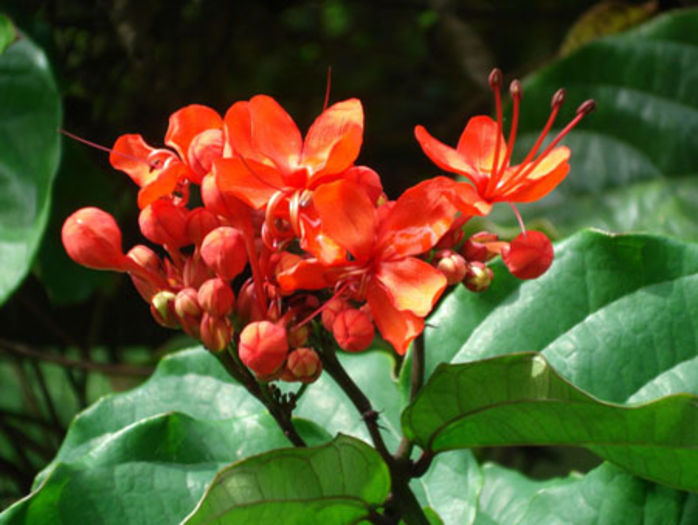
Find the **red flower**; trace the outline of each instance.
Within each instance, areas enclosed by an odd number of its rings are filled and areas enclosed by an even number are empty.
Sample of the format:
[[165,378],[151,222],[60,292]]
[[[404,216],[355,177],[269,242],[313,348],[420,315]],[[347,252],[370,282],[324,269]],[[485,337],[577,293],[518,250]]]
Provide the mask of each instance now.
[[355,299],[366,300],[376,325],[384,338],[391,343],[399,354],[404,354],[410,343],[424,328],[424,318],[431,310],[446,286],[446,279],[440,271],[415,256],[429,251],[449,229],[457,214],[457,209],[449,195],[441,191],[443,178],[437,178],[419,184],[409,189],[396,201],[377,209],[361,187],[351,181],[341,180],[320,186],[314,193],[313,202],[321,221],[323,234],[338,244],[351,255],[351,260],[340,265],[328,266],[317,258],[305,259],[276,276],[282,289],[289,291],[299,289],[320,289],[335,284],[352,289]]
[[469,120],[454,150],[433,137],[421,126],[416,126],[415,135],[426,155],[443,170],[462,175],[470,180],[481,197],[490,204],[500,201],[513,202],[530,202],[544,197],[562,181],[569,171],[570,150],[565,146],[555,147],[567,132],[579,122],[583,116],[593,110],[593,101],[588,101],[581,105],[576,116],[536,158],[537,153],[555,118],[564,98],[564,92],[560,89],[553,99],[552,111],[543,131],[525,159],[519,165],[510,165],[518,122],[521,87],[517,80],[513,81],[510,89],[513,99],[513,117],[508,143],[503,136],[499,86],[502,74],[496,69],[490,77],[490,83],[495,91],[497,117],[496,121],[487,116],[476,116]]

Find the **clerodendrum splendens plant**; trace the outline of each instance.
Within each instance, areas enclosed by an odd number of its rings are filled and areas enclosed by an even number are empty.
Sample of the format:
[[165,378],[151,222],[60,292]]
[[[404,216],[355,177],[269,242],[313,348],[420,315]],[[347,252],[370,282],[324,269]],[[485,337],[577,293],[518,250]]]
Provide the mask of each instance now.
[[[425,154],[442,170],[466,177],[462,182],[442,175],[416,184],[392,202],[384,193],[379,175],[369,167],[355,164],[362,143],[364,118],[361,102],[354,98],[326,107],[303,138],[293,120],[273,98],[261,95],[233,104],[223,117],[208,106],[190,105],[172,114],[162,149],[149,146],[138,133],[119,136],[109,156],[113,167],[126,173],[138,186],[139,226],[144,237],[161,248],[160,254],[145,245],[136,245],[124,254],[120,229],[110,214],[93,207],[79,209],[64,222],[61,239],[72,260],[91,268],[127,272],[159,324],[192,335],[220,360],[229,374],[266,407],[293,446],[306,448],[306,441],[294,422],[293,411],[307,384],[315,382],[323,371],[330,375],[356,407],[389,474],[389,491],[346,523],[363,519],[376,523],[427,523],[426,517],[408,483],[427,472],[436,449],[420,437],[425,428],[418,425],[405,434],[396,450],[389,450],[382,436],[380,415],[337,358],[337,350],[358,353],[371,347],[377,332],[401,356],[413,345],[411,399],[418,401],[424,373],[424,321],[448,287],[464,285],[472,293],[488,289],[494,275],[486,263],[498,254],[514,277],[533,280],[547,271],[553,260],[553,248],[544,233],[527,231],[513,203],[537,201],[555,188],[569,172],[570,149],[558,143],[594,106],[593,100],[581,103],[575,117],[545,146],[544,141],[565,98],[562,89],[553,96],[551,115],[529,153],[518,165],[512,161],[522,90],[518,79],[511,82],[512,114],[508,138],[503,132],[500,70],[494,70],[488,79],[495,95],[496,119],[479,115],[468,122],[455,148],[443,144],[418,125],[414,133]],[[464,226],[473,217],[488,215],[495,202],[510,202],[523,231],[509,243],[484,230],[465,239]],[[301,383],[300,388],[283,393],[277,382]],[[189,207],[192,192],[200,193],[201,206]],[[358,444],[339,438],[347,446]]]

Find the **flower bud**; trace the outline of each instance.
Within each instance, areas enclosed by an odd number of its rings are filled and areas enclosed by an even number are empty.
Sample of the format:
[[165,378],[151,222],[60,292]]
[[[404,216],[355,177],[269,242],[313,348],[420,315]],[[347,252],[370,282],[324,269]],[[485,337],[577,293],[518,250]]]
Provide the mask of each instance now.
[[337,315],[332,326],[332,331],[335,339],[340,347],[349,352],[359,352],[368,348],[372,343],[375,333],[375,328],[369,317],[361,310],[352,308],[341,311]]
[[191,287],[197,289],[207,280],[213,276],[206,265],[198,251],[195,251],[193,255],[186,258],[182,271],[182,279],[184,286]]
[[259,321],[248,324],[240,333],[239,348],[239,355],[242,362],[256,374],[264,376],[276,372],[284,362],[289,349],[286,331],[282,326],[266,321]]
[[175,298],[174,309],[183,330],[189,335],[196,339],[200,339],[200,327],[203,310],[199,304],[197,291],[193,288],[184,288],[178,292]]
[[201,245],[200,252],[203,259],[209,268],[218,274],[222,279],[231,280],[237,276],[245,268],[247,261],[247,254],[243,237],[241,233],[235,228],[222,226],[211,231],[204,239]]
[[187,158],[190,168],[198,177],[192,180],[199,185],[203,176],[210,172],[214,160],[221,157],[223,153],[223,134],[221,129],[209,129],[203,131],[194,137],[191,142],[188,149]]
[[482,231],[471,236],[466,240],[461,249],[461,253],[467,261],[475,261],[486,262],[494,257],[498,253],[499,245],[498,238],[496,234],[484,231]]
[[190,211],[187,217],[186,226],[187,234],[190,240],[195,246],[199,246],[208,233],[220,225],[220,222],[217,216],[209,210],[200,206]]
[[436,254],[436,268],[443,273],[447,280],[447,284],[450,286],[454,285],[463,280],[467,271],[467,267],[465,259],[460,255],[450,250],[444,250]]
[[509,245],[502,250],[502,260],[512,274],[519,279],[533,279],[538,277],[544,273],[551,265],[554,257],[553,249],[549,239],[543,233],[536,231],[528,231],[518,235]]
[[[131,260],[131,265],[129,272],[133,283],[139,293],[146,302],[150,302],[153,296],[166,285],[164,275],[162,269],[162,262],[156,253],[151,249],[144,245],[135,245],[125,256]],[[139,267],[142,271],[138,271]]]
[[295,379],[305,383],[312,383],[320,376],[322,369],[322,364],[318,354],[312,349],[307,347],[303,347],[295,350],[289,354],[287,359],[286,368],[292,375]]
[[309,329],[307,324],[301,326],[292,328],[288,330],[288,340],[290,348],[298,348],[303,346],[307,343],[310,333]]
[[198,290],[198,302],[204,310],[212,316],[223,317],[230,315],[232,313],[235,299],[233,291],[226,281],[219,278],[212,278],[203,283]]
[[241,288],[238,294],[236,306],[236,314],[246,322],[263,320],[263,313],[260,309],[253,281],[249,279]]
[[158,324],[168,328],[179,328],[179,323],[174,308],[174,304],[176,296],[172,291],[162,290],[153,296],[150,309],[152,315]]
[[463,282],[467,289],[474,292],[482,292],[488,289],[491,284],[493,277],[493,271],[483,263],[479,261],[474,261],[469,263],[468,262],[466,275]]
[[140,213],[138,220],[141,231],[146,238],[154,243],[172,248],[177,248],[190,244],[186,226],[187,213],[187,209],[181,206],[176,206],[171,200],[165,199],[159,199],[145,207]]
[[93,269],[123,271],[126,263],[124,255],[121,248],[122,238],[121,232],[114,218],[103,210],[93,207],[86,207],[75,212],[67,218],[62,227],[62,242],[70,258],[77,263]]
[[206,348],[213,352],[222,352],[229,344],[233,334],[233,328],[230,320],[226,317],[220,318],[204,313],[201,319],[200,330],[200,339]]
[[343,299],[339,298],[334,298],[327,302],[327,303],[322,311],[321,317],[322,323],[326,330],[331,332],[335,319],[339,312],[351,308],[350,303]]

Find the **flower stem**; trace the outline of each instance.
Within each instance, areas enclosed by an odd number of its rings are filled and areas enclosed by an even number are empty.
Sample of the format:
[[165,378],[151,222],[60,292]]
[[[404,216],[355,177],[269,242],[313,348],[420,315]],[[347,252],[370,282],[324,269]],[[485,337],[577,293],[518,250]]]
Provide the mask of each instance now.
[[376,449],[387,465],[391,476],[391,495],[386,505],[386,514],[394,514],[399,517],[408,525],[428,525],[428,520],[414,494],[409,487],[412,467],[408,457],[397,459],[390,453],[380,432],[378,422],[379,414],[372,406],[369,400],[348,374],[337,358],[334,349],[328,344],[321,354],[324,368],[350,399],[362,417]]

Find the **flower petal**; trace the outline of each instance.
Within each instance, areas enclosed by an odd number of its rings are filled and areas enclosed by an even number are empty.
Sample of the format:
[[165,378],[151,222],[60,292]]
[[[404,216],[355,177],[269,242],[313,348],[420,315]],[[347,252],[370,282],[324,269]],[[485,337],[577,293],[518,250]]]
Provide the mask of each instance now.
[[291,292],[297,290],[318,290],[331,287],[334,283],[333,274],[329,268],[316,259],[303,259],[291,267],[277,274],[277,281],[284,292]]
[[214,161],[213,170],[219,189],[224,192],[232,194],[254,209],[259,209],[265,206],[273,194],[283,186],[283,182],[279,173],[275,169],[252,160],[245,160],[241,158],[221,158]]
[[156,171],[157,176],[142,187],[138,194],[138,204],[140,210],[162,197],[171,195],[175,190],[180,179],[185,179],[190,172],[182,162],[177,161],[173,163],[165,169]]
[[456,215],[457,209],[444,192],[444,188],[451,188],[454,183],[445,177],[440,177],[422,182],[407,190],[397,200],[380,225],[378,236],[378,249],[383,252],[383,259],[389,259],[395,255],[402,256],[415,255],[426,251],[432,248],[450,227]]
[[570,167],[567,161],[570,156],[570,150],[565,146],[560,146],[552,151],[536,166],[532,172],[527,175],[521,183],[515,186],[504,194],[500,200],[504,200],[512,202],[529,202],[541,199],[553,190],[566,176],[569,171]]
[[209,129],[217,129],[221,128],[223,121],[219,114],[214,110],[206,106],[196,104],[192,104],[177,111],[170,116],[168,128],[165,137],[165,144],[171,147],[177,151],[181,159],[186,160],[189,149],[189,146],[193,138],[200,133]]
[[434,305],[447,285],[447,281],[443,273],[424,261],[413,257],[409,257],[399,260],[380,263],[376,272],[375,277],[384,287],[390,297],[395,308],[401,311],[409,311],[420,317],[424,317],[430,313]]
[[285,173],[291,173],[298,168],[303,143],[301,135],[295,123],[287,112],[271,97],[264,95],[257,95],[250,100],[249,105],[252,145],[254,149],[270,159]]
[[[463,157],[467,163],[480,173],[487,174],[488,179],[493,166],[498,132],[496,122],[488,116],[481,115],[471,118],[468,122],[460,138],[456,149]],[[498,160],[498,166],[501,166],[506,155],[506,143],[503,135],[499,132],[500,143],[500,148]]]
[[376,224],[376,210],[367,193],[359,186],[352,181],[341,180],[319,186],[313,194],[313,202],[322,223],[322,231],[349,251],[357,259],[362,260],[367,258],[371,254],[375,240]]
[[391,344],[399,355],[404,355],[412,340],[424,330],[424,320],[408,311],[399,311],[393,305],[390,297],[381,284],[372,279],[367,286],[367,301],[375,323],[383,338]]
[[460,174],[468,178],[477,186],[486,181],[486,177],[478,173],[474,167],[469,163],[462,153],[439,141],[429,134],[423,126],[419,125],[415,127],[415,136],[425,154],[433,162],[440,168],[448,172]]
[[312,184],[325,175],[330,175],[342,172],[351,166],[358,156],[362,142],[363,134],[364,115],[361,103],[358,99],[353,98],[335,104],[324,111],[312,124],[306,136],[303,148],[301,163],[309,168],[312,175],[308,184]]
[[140,187],[145,185],[156,177],[157,173],[152,169],[147,160],[149,156],[155,149],[148,145],[140,134],[127,134],[119,136],[113,147],[109,157],[109,162],[114,168],[124,172]]
[[300,227],[301,233],[300,248],[316,257],[323,264],[329,266],[334,266],[346,262],[347,258],[347,250],[341,246],[332,238],[325,234],[322,227],[322,223],[315,212],[315,217],[308,216],[310,214],[305,213],[300,216]]

